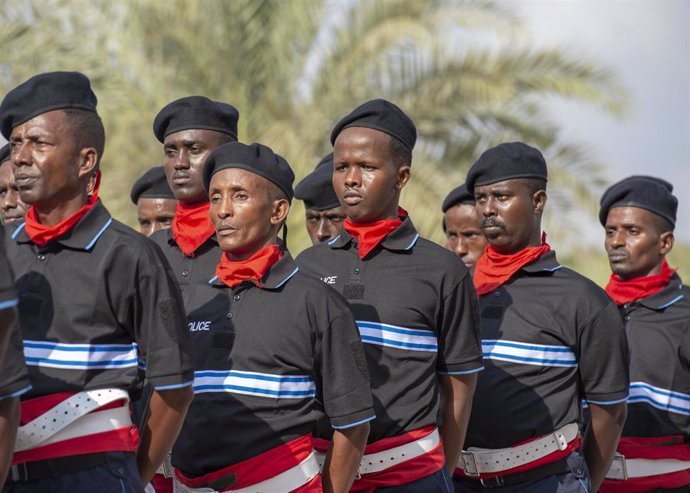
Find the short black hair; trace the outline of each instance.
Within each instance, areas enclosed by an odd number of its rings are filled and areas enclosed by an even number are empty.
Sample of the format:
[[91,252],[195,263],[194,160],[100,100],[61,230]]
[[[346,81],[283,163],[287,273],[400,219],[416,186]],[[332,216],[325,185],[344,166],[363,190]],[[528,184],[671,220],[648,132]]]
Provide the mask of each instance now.
[[403,166],[411,166],[412,155],[410,149],[403,144],[401,140],[396,137],[391,135],[389,144],[391,152],[394,158]]
[[538,178],[525,178],[523,180],[530,194],[532,195],[539,191],[544,190],[545,192],[547,184],[546,180]]
[[218,146],[223,145],[232,142],[236,142],[237,140],[238,139],[233,136],[225,133],[220,132],[216,132],[218,135]]
[[101,118],[96,112],[70,108],[63,110],[66,116],[74,136],[77,150],[90,147],[95,148],[98,155],[96,166],[98,167],[104,151],[105,143],[105,130]]
[[654,213],[653,215],[652,213],[653,221],[656,230],[659,235],[669,232],[674,232],[674,225],[670,221],[663,217],[659,215]]

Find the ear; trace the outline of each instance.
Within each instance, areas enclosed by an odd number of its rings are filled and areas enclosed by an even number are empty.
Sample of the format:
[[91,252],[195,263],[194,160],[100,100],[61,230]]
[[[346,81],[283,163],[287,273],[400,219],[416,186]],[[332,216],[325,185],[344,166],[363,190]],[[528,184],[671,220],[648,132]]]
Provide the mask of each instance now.
[[659,240],[659,244],[660,248],[659,251],[660,255],[667,255],[672,250],[674,243],[674,235],[672,231],[668,231],[661,234]]
[[283,223],[286,219],[288,215],[290,207],[290,204],[287,199],[282,198],[273,201],[273,205],[272,212],[270,220],[272,225],[278,225]]
[[98,154],[95,148],[91,147],[85,147],[80,150],[78,155],[79,167],[79,177],[81,178],[90,176],[95,172],[98,161]]
[[542,214],[546,204],[547,200],[547,194],[545,190],[539,190],[532,195],[533,206],[533,214]]
[[397,175],[397,179],[394,187],[398,190],[402,190],[406,185],[409,181],[411,177],[411,167],[408,165],[403,165],[398,168]]

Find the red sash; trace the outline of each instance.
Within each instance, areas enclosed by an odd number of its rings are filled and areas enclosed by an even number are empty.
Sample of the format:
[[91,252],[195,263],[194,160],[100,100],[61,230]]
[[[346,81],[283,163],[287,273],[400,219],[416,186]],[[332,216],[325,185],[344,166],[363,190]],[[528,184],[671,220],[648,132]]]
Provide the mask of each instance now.
[[648,297],[660,291],[669,284],[671,278],[676,271],[669,268],[665,258],[662,260],[661,274],[636,278],[628,280],[622,280],[617,274],[612,274],[605,289],[608,295],[615,301],[617,305],[623,305],[632,301]]
[[[621,437],[618,447],[618,451],[629,459],[676,459],[690,462],[690,447],[684,443],[683,435],[668,436],[643,438],[633,437]],[[690,469],[661,475],[636,478],[632,478],[626,481],[605,479],[600,489],[600,493],[641,493],[657,488],[665,488],[670,489],[690,485]]]
[[477,294],[479,296],[486,294],[498,288],[507,282],[516,273],[526,265],[533,262],[550,250],[550,246],[546,242],[546,234],[542,233],[542,246],[527,247],[514,254],[506,255],[501,254],[495,251],[491,245],[487,245],[483,254],[476,263],[474,275],[473,279]]
[[[103,452],[126,451],[136,451],[139,444],[139,437],[136,425],[132,425],[114,430],[78,437],[20,452],[15,453],[12,460],[12,464],[16,464],[77,455]],[[26,400],[21,403],[20,425],[22,426],[48,411],[63,401],[75,394],[75,392],[64,392]],[[123,405],[121,401],[106,405],[93,412],[97,412],[119,407]]]
[[398,206],[398,218],[394,219],[386,219],[364,224],[356,224],[347,219],[343,223],[343,228],[353,237],[357,238],[359,243],[358,254],[361,260],[369,253],[390,233],[399,227],[403,223],[402,219],[407,217],[408,213],[402,208]]
[[[198,488],[233,473],[237,481],[230,487],[234,489],[245,488],[269,479],[282,473],[296,466],[306,459],[313,451],[312,435],[306,435],[251,458],[220,470],[195,478],[186,477],[179,469],[175,469],[175,476],[183,484],[191,488]],[[303,493],[322,493],[320,474],[313,479],[301,487],[293,491]]]
[[176,212],[172,224],[172,230],[173,236],[177,244],[185,256],[189,257],[215,233],[215,228],[210,219],[209,213],[210,203],[206,202],[192,205],[187,205],[178,200]]
[[259,285],[261,280],[268,270],[282,257],[282,253],[278,245],[270,245],[259,250],[246,260],[238,261],[231,260],[226,251],[222,255],[216,270],[217,277],[227,286],[234,287],[246,280],[252,280]]

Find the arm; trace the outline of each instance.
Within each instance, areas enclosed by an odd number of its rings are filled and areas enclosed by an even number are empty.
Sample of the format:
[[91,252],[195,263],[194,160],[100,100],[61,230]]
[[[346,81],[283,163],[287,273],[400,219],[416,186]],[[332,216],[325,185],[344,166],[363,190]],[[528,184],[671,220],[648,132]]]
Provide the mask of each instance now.
[[442,438],[446,460],[446,466],[451,475],[455,470],[464,442],[472,405],[473,396],[477,380],[477,372],[459,375],[439,375],[441,395],[441,410],[443,422],[440,428],[440,433]]
[[625,402],[611,405],[598,405],[590,403],[591,420],[585,434],[582,448],[585,460],[588,466],[591,479],[592,491],[598,491],[611,464],[627,415],[627,404]]
[[2,487],[8,473],[13,453],[19,419],[19,397],[10,397],[0,400],[0,438],[0,476],[0,488]]
[[180,431],[188,408],[193,398],[193,392],[191,386],[162,391],[153,390],[150,400],[148,418],[141,431],[137,461],[142,484],[147,485],[171,449]]
[[349,491],[356,476],[366,444],[369,432],[369,422],[349,428],[334,431],[333,438],[323,466],[322,474],[323,492],[328,493],[344,493]]

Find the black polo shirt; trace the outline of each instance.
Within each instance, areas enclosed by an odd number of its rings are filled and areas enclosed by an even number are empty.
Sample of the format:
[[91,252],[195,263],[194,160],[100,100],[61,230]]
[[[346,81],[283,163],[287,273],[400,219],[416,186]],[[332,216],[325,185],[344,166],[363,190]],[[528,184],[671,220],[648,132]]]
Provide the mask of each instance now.
[[559,264],[554,252],[549,252],[523,268],[501,287],[479,298],[485,371],[480,374],[474,398],[465,447],[504,448],[549,433],[569,423],[580,420],[580,402],[582,397],[592,403],[602,405],[624,402],[628,394],[628,348],[623,328],[616,307],[603,290],[586,278]]
[[187,257],[178,246],[173,236],[172,227],[164,230],[160,230],[151,235],[150,239],[160,247],[169,263],[180,287],[186,307],[187,303],[186,290],[188,286],[199,283],[204,284],[215,275],[216,268],[221,258],[222,251],[218,245],[215,235],[206,240],[194,253],[191,257]]
[[358,241],[343,230],[334,240],[307,249],[297,259],[298,265],[320,277],[325,283],[333,287],[347,299],[354,314],[365,349],[371,379],[376,419],[371,425],[369,443],[439,422],[439,399],[438,374],[463,374],[479,371],[482,367],[476,294],[467,269],[457,256],[435,244],[420,237],[408,216],[401,226],[392,232],[363,260],[358,257]]
[[669,284],[657,294],[618,307],[624,322],[630,348],[630,394],[628,400],[628,415],[622,436],[643,437],[682,435],[690,443],[690,289],[684,286],[679,276],[674,274]]
[[173,451],[173,464],[188,476],[197,477],[250,458],[311,432],[320,413],[315,405],[318,399],[334,428],[347,428],[373,419],[372,399],[362,345],[347,303],[335,292],[316,279],[301,272],[290,255],[286,254],[267,271],[260,288],[247,280],[232,290],[215,277],[204,285],[188,286],[190,306],[199,307],[188,311],[189,328],[195,346],[197,362],[194,385],[195,397]]
[[192,384],[193,376],[191,344],[186,328],[179,289],[160,250],[147,238],[113,219],[100,201],[66,234],[42,248],[32,243],[22,224],[7,239],[8,256],[15,274],[20,329],[24,342],[24,353],[33,389],[27,396],[34,397],[60,392],[112,387],[134,390],[140,383],[139,365],[145,367],[148,380],[158,391]]

